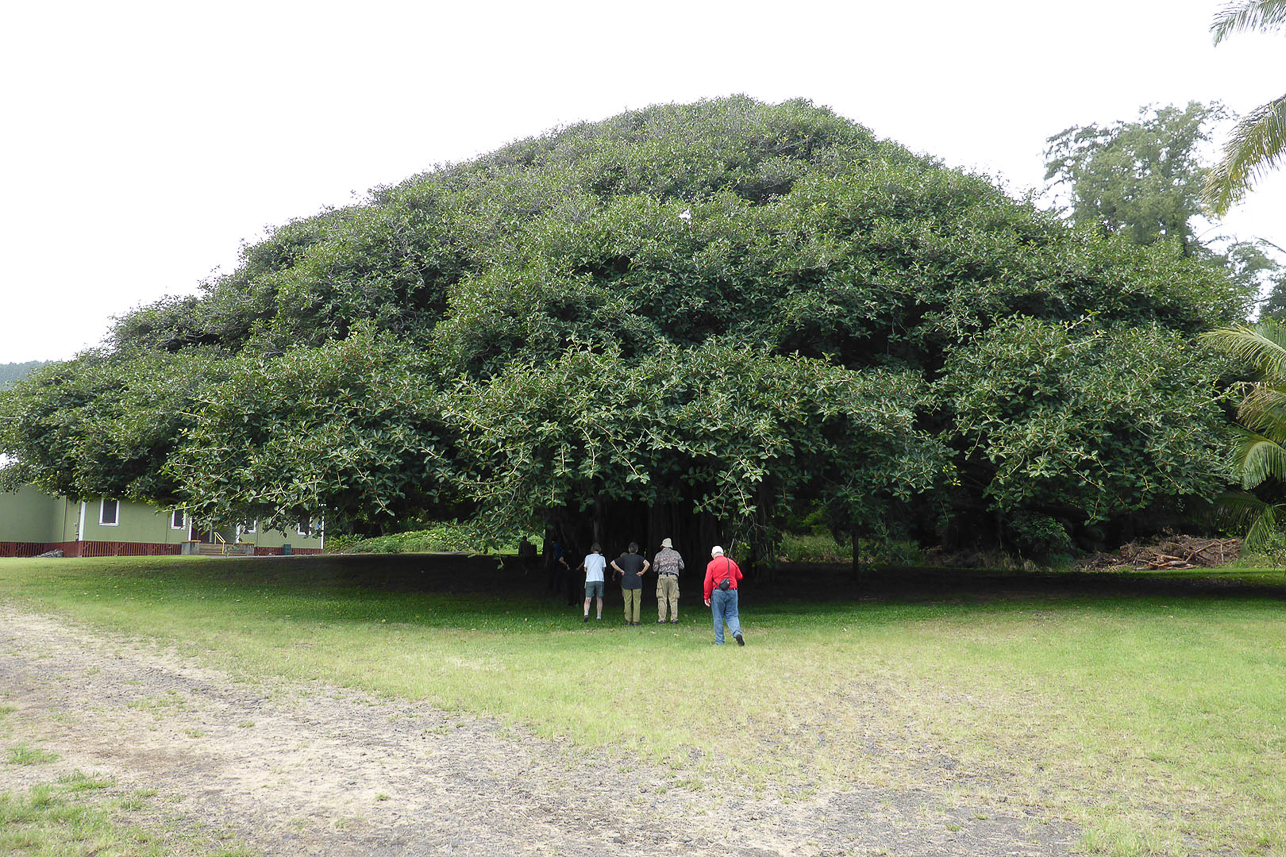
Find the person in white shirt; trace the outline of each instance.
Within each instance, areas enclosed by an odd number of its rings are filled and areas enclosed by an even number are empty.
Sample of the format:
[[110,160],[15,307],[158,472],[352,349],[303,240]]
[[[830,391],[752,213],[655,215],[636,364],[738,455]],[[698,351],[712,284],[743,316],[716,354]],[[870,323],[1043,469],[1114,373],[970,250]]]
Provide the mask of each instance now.
[[597,597],[597,620],[602,620],[604,585],[604,571],[607,563],[598,543],[594,543],[591,547],[591,553],[587,555],[578,568],[584,568],[586,573],[584,612],[583,622],[588,622],[591,598]]

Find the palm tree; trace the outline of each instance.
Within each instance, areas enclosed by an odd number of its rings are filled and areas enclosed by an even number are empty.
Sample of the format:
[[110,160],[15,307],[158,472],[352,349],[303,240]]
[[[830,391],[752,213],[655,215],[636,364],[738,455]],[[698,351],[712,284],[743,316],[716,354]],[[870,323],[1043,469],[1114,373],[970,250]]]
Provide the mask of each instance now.
[[[1222,160],[1209,172],[1203,191],[1204,200],[1218,217],[1226,214],[1231,206],[1242,199],[1247,191],[1261,176],[1264,171],[1277,165],[1286,149],[1286,94],[1256,108],[1240,120],[1224,147]],[[1286,28],[1286,0],[1234,0],[1217,14],[1210,28],[1216,45],[1235,33],[1252,30],[1271,31]]]
[[1279,519],[1286,522],[1286,503],[1270,503],[1248,492],[1270,479],[1286,485],[1286,326],[1271,320],[1263,320],[1253,326],[1238,325],[1208,332],[1202,336],[1218,349],[1254,365],[1260,374],[1260,380],[1251,385],[1237,412],[1236,440],[1231,457],[1232,470],[1244,491],[1225,495],[1220,502],[1221,509],[1235,520],[1251,524],[1245,542],[1252,548],[1262,544],[1277,528]]

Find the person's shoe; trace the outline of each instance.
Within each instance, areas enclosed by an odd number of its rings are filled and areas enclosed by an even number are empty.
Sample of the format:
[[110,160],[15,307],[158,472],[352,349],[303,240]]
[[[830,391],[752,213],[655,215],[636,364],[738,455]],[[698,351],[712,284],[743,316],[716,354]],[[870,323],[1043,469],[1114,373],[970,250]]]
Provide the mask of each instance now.
[[739,632],[734,635],[735,640],[739,646],[744,646],[745,644],[742,634]]
[[671,619],[669,624],[678,624],[680,620],[676,619]]
[[657,624],[666,624],[666,621],[661,619],[657,619]]
[[602,620],[602,616],[600,615],[596,617],[597,622]]
[[589,620],[588,614],[585,614],[583,619],[584,620],[582,621],[587,623]]

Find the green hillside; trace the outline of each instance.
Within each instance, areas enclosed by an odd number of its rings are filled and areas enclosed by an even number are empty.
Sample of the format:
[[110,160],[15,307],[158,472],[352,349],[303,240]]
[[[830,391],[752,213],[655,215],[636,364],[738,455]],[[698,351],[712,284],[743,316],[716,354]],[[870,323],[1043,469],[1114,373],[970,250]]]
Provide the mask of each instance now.
[[13,382],[22,379],[37,369],[48,364],[48,361],[30,361],[19,363],[6,363],[0,364],[0,390]]

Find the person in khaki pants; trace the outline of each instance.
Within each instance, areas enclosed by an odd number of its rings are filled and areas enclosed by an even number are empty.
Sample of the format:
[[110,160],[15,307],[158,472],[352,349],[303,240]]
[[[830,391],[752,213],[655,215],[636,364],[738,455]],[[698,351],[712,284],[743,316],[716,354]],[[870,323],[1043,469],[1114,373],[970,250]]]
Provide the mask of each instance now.
[[638,554],[639,547],[637,543],[631,542],[626,553],[611,562],[611,566],[614,570],[614,576],[620,575],[624,604],[624,620],[627,625],[638,626],[640,622],[642,579],[652,564]]
[[679,574],[685,568],[682,556],[673,548],[671,538],[666,538],[661,543],[661,549],[655,556],[653,563],[658,575],[656,592],[658,605],[658,624],[664,624],[667,620],[667,604],[669,609],[669,623],[678,624]]

